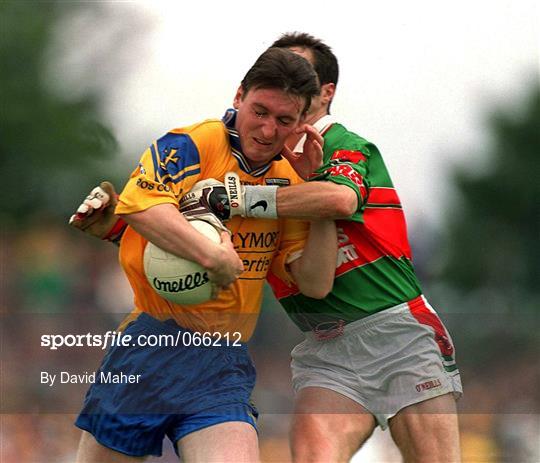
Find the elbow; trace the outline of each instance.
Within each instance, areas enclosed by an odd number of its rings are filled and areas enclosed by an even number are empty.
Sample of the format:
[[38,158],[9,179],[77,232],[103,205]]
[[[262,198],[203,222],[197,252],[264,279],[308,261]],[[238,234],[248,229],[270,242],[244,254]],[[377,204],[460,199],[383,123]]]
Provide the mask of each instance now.
[[358,198],[355,192],[350,188],[346,188],[340,196],[338,201],[339,207],[338,214],[339,212],[340,217],[344,217],[346,218],[350,217],[357,211],[358,207]]
[[354,204],[349,204],[341,203],[337,208],[333,217],[337,219],[347,219],[351,217],[356,211],[357,210],[356,203],[353,205]]
[[327,209],[322,211],[320,218],[325,219],[343,219],[351,217],[358,209],[358,198],[355,192],[351,188],[344,186],[340,186],[338,191],[332,196]]
[[333,284],[333,280],[330,281],[323,284],[315,285],[306,285],[303,287],[299,287],[301,293],[305,296],[314,299],[323,299],[329,295],[332,290]]
[[315,299],[321,300],[327,297],[330,293],[330,291],[324,291],[319,290],[315,291],[310,295],[308,297]]
[[322,290],[319,288],[313,288],[312,290],[306,291],[301,291],[304,295],[310,298],[315,299],[321,300],[325,298],[331,292]]

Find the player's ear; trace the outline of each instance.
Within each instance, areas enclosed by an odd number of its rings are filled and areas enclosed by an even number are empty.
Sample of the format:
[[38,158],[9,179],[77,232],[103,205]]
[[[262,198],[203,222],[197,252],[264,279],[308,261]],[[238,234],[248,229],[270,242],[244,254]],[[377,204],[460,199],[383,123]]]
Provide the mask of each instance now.
[[239,109],[240,104],[244,94],[244,90],[242,86],[243,85],[240,85],[235,96],[233,101],[233,105],[234,109]]
[[334,97],[336,88],[336,85],[333,83],[328,83],[321,86],[321,101],[323,105],[329,105],[332,101]]

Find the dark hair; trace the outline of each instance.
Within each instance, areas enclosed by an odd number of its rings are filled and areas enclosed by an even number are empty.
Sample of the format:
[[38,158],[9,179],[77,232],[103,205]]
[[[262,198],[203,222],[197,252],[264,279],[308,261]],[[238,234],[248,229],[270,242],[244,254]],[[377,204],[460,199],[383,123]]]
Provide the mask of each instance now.
[[251,89],[263,88],[264,89],[279,89],[283,91],[305,99],[305,105],[303,113],[307,112],[310,106],[312,97],[320,94],[320,89],[317,76],[311,64],[305,59],[299,55],[286,49],[271,47],[264,52],[246,74],[241,83],[243,89],[246,93]]
[[319,79],[321,85],[328,83],[333,83],[337,85],[339,73],[338,61],[331,48],[320,40],[306,33],[296,32],[284,34],[272,44],[272,47],[287,48],[295,47],[306,48],[312,51],[314,58],[314,67]]

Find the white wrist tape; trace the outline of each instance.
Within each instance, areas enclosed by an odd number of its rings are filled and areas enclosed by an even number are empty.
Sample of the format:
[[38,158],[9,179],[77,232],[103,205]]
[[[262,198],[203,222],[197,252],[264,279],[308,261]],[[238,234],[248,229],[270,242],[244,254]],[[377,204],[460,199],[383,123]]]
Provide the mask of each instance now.
[[230,208],[230,216],[239,215],[243,217],[248,217],[272,219],[277,219],[277,207],[276,203],[278,186],[247,186],[241,185],[240,179],[238,174],[234,172],[227,172],[224,178],[224,184],[228,196]]
[[251,217],[271,219],[277,219],[277,192],[278,186],[245,186],[245,194],[244,198],[245,202],[245,209],[246,217]]

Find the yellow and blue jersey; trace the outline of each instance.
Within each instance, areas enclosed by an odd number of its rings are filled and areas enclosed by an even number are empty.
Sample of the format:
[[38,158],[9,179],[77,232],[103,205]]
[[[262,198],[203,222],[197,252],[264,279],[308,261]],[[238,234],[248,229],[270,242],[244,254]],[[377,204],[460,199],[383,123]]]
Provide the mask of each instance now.
[[[225,224],[231,232],[233,244],[244,264],[244,272],[231,288],[220,292],[217,299],[199,305],[179,305],[161,298],[149,285],[144,274],[143,263],[143,254],[147,241],[132,229],[128,227],[122,238],[120,249],[120,261],[134,292],[135,309],[122,324],[121,329],[143,311],[160,320],[173,319],[180,325],[193,331],[229,334],[240,331],[243,341],[247,341],[253,333],[262,300],[263,284],[270,269],[285,279],[291,279],[286,263],[289,256],[303,248],[309,227],[306,222],[286,219],[270,220],[236,217]],[[230,109],[222,120],[209,120],[183,128],[172,130],[157,140],[145,151],[120,196],[116,211],[120,214],[128,214],[142,211],[159,204],[169,203],[178,206],[180,198],[190,190],[196,182],[210,177],[223,182],[225,174],[230,171],[238,172],[242,184],[257,185],[277,184],[285,185],[303,182],[287,161],[278,156],[266,165],[252,170],[242,152],[237,132],[234,128],[236,113]]]

